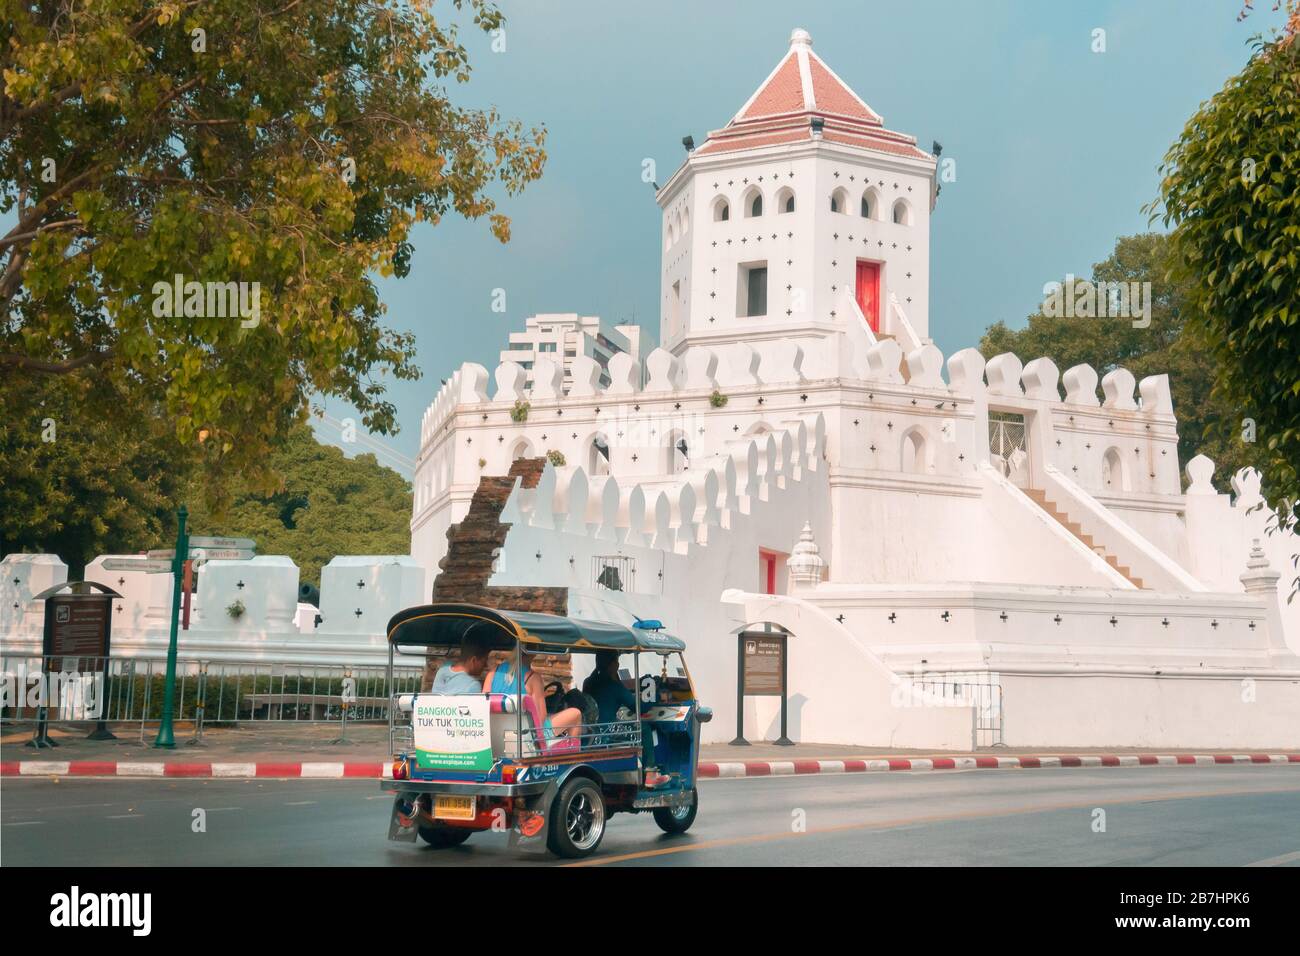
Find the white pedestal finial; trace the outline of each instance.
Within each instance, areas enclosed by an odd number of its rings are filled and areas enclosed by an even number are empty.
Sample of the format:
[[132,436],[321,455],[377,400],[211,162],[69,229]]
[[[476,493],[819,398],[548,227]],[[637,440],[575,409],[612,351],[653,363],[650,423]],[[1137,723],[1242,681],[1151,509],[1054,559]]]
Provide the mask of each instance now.
[[810,34],[805,30],[801,28],[797,28],[792,31],[790,39],[791,46],[803,46],[811,48],[812,44],[812,40]]
[[825,561],[820,555],[810,524],[806,522],[799,538],[787,562],[787,566],[791,582],[798,585],[815,585],[821,581],[825,567]]
[[[1263,601],[1265,616],[1264,623],[1267,630],[1267,646],[1269,654],[1279,666],[1294,667],[1300,659],[1290,650],[1285,640],[1279,602],[1278,585],[1280,573],[1272,568],[1257,538],[1253,542],[1247,563],[1247,570],[1239,577],[1247,594]],[[1254,631],[1254,620],[1251,625]]]
[[1258,538],[1254,538],[1245,571],[1240,577],[1247,594],[1275,593],[1280,573],[1272,569]]

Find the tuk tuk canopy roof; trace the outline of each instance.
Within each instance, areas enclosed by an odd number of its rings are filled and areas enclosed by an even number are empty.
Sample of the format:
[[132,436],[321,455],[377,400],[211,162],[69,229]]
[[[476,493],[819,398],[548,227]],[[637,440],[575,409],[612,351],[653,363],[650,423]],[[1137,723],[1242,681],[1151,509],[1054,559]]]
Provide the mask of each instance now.
[[683,651],[685,642],[664,632],[612,623],[591,621],[540,613],[491,609],[471,604],[439,603],[404,609],[393,616],[388,623],[388,639],[393,645],[455,647],[471,632],[494,650],[513,649],[517,640],[527,650],[543,653],[561,653],[574,649],[634,651]]

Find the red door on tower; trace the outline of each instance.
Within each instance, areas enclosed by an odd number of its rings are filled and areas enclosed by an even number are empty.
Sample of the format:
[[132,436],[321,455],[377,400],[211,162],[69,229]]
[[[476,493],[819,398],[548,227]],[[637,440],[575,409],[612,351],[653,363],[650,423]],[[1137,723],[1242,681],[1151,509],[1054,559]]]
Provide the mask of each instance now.
[[777,593],[776,588],[777,554],[760,548],[759,555],[760,586],[764,589],[762,593],[771,594]]
[[871,330],[876,333],[880,331],[879,308],[879,264],[874,262],[858,261],[856,271],[856,300]]

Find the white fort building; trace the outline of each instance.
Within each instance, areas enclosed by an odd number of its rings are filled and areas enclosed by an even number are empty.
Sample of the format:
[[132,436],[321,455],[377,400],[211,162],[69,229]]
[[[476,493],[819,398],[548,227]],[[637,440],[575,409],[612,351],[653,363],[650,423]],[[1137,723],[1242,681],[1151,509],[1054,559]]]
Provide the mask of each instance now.
[[[1180,463],[1168,378],[1078,366],[1061,371],[1049,357],[940,352],[929,337],[929,241],[937,158],[885,124],[815,53],[809,35],[798,29],[776,67],[734,117],[695,148],[657,194],[662,213],[660,346],[638,362],[639,348],[549,353],[528,333],[528,370],[506,352],[494,371],[467,363],[451,376],[422,418],[409,557],[339,558],[324,570],[320,627],[292,623],[296,570],[286,558],[258,558],[260,587],[283,577],[287,598],[258,598],[236,641],[201,618],[186,640],[288,659],[378,660],[387,613],[428,600],[440,570],[454,570],[456,525],[490,512],[484,489],[506,483],[496,507],[509,528],[489,572],[492,587],[563,587],[569,614],[600,619],[658,618],[684,639],[699,694],[718,713],[705,734],[724,741],[735,735],[738,632],[760,630],[788,633],[789,734],[795,741],[963,750],[973,745],[1294,748],[1300,741],[1300,602],[1285,602],[1300,540],[1268,532],[1255,472],[1239,473],[1230,491],[1212,488],[1209,459]],[[213,562],[198,599],[224,607],[246,562]],[[745,698],[745,736],[776,738],[777,699]],[[156,627],[144,622],[136,640],[115,630],[114,647],[157,647]],[[168,576],[159,574],[139,613],[156,623]],[[516,460],[546,457],[546,466],[508,483]]]

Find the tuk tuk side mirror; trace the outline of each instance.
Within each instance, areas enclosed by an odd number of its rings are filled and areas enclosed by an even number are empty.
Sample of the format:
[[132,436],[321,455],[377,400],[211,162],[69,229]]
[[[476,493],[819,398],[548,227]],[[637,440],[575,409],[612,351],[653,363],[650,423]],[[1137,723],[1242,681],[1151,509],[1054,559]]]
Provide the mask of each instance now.
[[697,718],[700,723],[706,723],[711,721],[713,717],[713,711],[711,707],[702,705],[697,708]]

